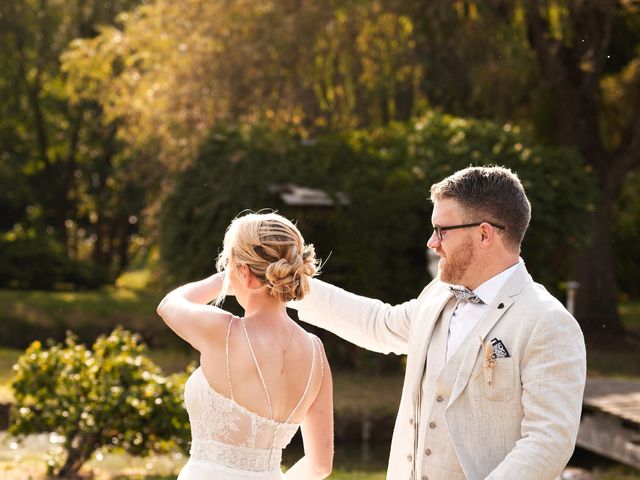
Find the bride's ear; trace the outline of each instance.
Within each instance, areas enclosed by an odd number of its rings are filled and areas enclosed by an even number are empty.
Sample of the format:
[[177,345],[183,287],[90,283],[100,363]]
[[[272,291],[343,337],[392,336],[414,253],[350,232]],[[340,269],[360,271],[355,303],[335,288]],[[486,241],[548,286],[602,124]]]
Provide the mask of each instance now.
[[244,286],[250,289],[257,289],[262,287],[262,283],[260,281],[256,276],[245,263],[240,268],[241,277]]

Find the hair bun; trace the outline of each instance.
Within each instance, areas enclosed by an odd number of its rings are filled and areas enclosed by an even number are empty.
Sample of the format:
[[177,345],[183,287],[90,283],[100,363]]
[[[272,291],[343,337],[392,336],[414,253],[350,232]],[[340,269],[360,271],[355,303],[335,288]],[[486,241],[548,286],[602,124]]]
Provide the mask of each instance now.
[[315,257],[315,251],[312,245],[306,245],[302,255],[294,251],[291,259],[282,258],[268,265],[265,272],[266,283],[272,294],[284,301],[297,300],[303,298],[305,294],[309,291],[309,281],[317,272],[317,261]]
[[[294,271],[294,267],[286,258],[282,258],[277,261],[272,263],[267,266],[265,274],[267,281],[273,284],[280,284],[284,281],[291,277]],[[299,263],[303,263],[301,258]]]
[[236,218],[225,232],[224,248],[217,262],[219,271],[224,271],[232,261],[235,265],[247,265],[251,271],[267,289],[269,294],[284,302],[302,299],[310,288],[310,279],[317,274],[319,268],[313,245],[306,245],[297,227],[289,220],[275,213],[263,214],[250,213]]
[[311,277],[315,276],[318,272],[319,267],[317,257],[316,259],[315,249],[313,244],[309,244],[304,246],[302,256],[303,265],[302,266],[302,273],[307,276]]

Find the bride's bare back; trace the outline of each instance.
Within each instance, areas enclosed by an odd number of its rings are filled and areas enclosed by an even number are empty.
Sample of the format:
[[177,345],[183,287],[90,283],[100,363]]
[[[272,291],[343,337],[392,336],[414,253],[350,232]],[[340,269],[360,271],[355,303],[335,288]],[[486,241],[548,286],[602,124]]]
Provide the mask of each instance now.
[[[272,320],[255,318],[246,320],[230,317],[228,341],[228,351],[216,343],[201,353],[201,367],[210,386],[219,393],[235,401],[250,411],[267,418],[273,415],[273,419],[281,422],[288,421],[299,424],[320,390],[326,361],[319,340],[304,330],[292,320],[280,321],[279,328],[272,328],[266,323]],[[282,345],[286,345],[286,354],[282,353]],[[266,387],[266,392],[261,380],[261,375]]]

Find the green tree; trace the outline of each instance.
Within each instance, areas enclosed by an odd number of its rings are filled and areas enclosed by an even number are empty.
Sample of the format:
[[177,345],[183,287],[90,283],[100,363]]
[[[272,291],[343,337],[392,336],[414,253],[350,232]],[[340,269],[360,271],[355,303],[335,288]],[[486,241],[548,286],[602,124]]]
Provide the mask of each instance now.
[[82,466],[98,448],[121,448],[135,455],[143,455],[153,451],[165,451],[177,445],[186,451],[189,434],[188,418],[181,400],[185,376],[164,377],[158,367],[145,356],[145,349],[137,336],[117,327],[109,336],[100,336],[90,350],[75,341],[69,334],[64,344],[43,348],[39,341],[33,342],[17,362],[12,386],[16,402],[12,409],[10,432],[13,436],[42,432],[54,432],[64,437],[65,458],[56,458],[49,464],[50,472],[58,478],[75,477]]
[[118,12],[140,2],[134,0],[80,1],[71,3],[60,0],[29,1],[20,2],[1,2],[0,7],[0,41],[4,47],[0,60],[0,94],[3,117],[0,129],[0,160],[3,170],[12,170],[7,179],[11,184],[2,201],[10,203],[10,217],[3,221],[3,231],[17,230],[12,237],[19,238],[21,230],[32,229],[39,236],[55,236],[65,258],[75,261],[89,258],[97,269],[120,271],[127,263],[126,249],[135,228],[129,220],[138,217],[141,209],[140,189],[136,190],[136,183],[123,181],[124,169],[115,174],[117,164],[123,161],[121,147],[115,136],[116,124],[103,118],[101,105],[91,99],[72,97],[61,63],[61,55],[73,39],[96,36],[98,24],[112,22]]
[[406,7],[409,16],[415,20],[417,49],[423,55],[424,75],[423,90],[432,104],[450,111],[514,120],[534,127],[537,137],[546,144],[567,146],[576,150],[582,156],[586,170],[593,173],[598,185],[599,199],[595,204],[589,242],[575,257],[573,273],[581,285],[577,298],[576,315],[591,341],[608,332],[618,334],[622,327],[617,313],[618,289],[616,278],[613,243],[616,222],[614,206],[628,177],[640,164],[640,113],[636,107],[640,97],[640,12],[636,3],[618,0],[586,1],[579,0],[463,1],[452,2],[438,0],[409,2]]

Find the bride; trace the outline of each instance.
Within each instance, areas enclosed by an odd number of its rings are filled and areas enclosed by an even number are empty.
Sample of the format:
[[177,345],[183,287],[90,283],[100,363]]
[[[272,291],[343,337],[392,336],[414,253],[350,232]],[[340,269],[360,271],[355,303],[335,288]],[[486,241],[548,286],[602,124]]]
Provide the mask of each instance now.
[[[185,400],[192,431],[190,458],[180,473],[178,480],[232,480],[321,479],[330,475],[333,458],[333,409],[331,372],[320,340],[304,330],[287,315],[285,306],[288,301],[300,299],[308,292],[310,278],[316,274],[318,265],[312,245],[305,245],[301,234],[292,222],[274,213],[252,214],[237,217],[227,229],[222,252],[217,261],[218,273],[203,280],[184,285],[166,295],[156,310],[168,326],[200,352],[200,366],[189,378],[185,387]],[[280,467],[282,452],[301,425],[305,456],[283,475]],[[245,314],[241,319],[209,303],[214,299],[219,306],[225,295],[235,295]]]

